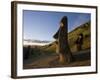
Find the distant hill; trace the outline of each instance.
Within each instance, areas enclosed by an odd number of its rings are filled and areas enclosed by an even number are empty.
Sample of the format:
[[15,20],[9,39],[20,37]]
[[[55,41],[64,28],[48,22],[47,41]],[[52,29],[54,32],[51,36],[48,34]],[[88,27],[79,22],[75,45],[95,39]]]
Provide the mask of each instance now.
[[[72,52],[76,52],[76,46],[75,42],[78,36],[78,34],[82,33],[84,37],[84,39],[83,42],[84,40],[83,44],[82,49],[89,49],[90,48],[91,40],[90,42],[91,38],[90,40],[91,36],[91,30],[90,25],[91,27],[90,22],[90,21],[87,22],[79,26],[70,32],[68,34],[68,39],[69,45],[71,49]],[[42,47],[44,49],[48,51],[50,51],[54,52],[56,50],[56,46],[54,41],[53,43]]]

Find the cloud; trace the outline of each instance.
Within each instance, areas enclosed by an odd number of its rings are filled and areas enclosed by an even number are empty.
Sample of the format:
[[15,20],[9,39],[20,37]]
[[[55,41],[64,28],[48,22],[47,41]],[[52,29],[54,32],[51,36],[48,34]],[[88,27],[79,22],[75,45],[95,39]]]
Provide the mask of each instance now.
[[47,45],[51,43],[51,41],[44,41],[38,40],[34,40],[26,39],[28,40],[24,40],[24,45],[39,45],[40,46]]

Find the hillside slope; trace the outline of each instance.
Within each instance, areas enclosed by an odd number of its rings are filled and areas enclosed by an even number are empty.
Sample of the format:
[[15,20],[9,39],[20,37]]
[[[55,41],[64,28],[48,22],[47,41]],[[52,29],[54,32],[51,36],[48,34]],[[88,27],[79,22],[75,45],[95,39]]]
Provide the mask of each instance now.
[[[90,33],[91,30],[90,25],[90,21],[86,23],[79,26],[70,32],[68,34],[68,39],[69,45],[71,49],[72,52],[76,52],[77,50],[76,51],[76,46],[75,42],[78,36],[78,34],[82,33],[83,35],[83,44],[82,48],[83,50],[86,49],[90,49],[90,45],[91,43],[90,44],[91,40],[90,42],[91,38],[91,31]],[[54,42],[52,44],[44,46],[44,49],[48,51],[55,51],[56,50],[56,46]]]

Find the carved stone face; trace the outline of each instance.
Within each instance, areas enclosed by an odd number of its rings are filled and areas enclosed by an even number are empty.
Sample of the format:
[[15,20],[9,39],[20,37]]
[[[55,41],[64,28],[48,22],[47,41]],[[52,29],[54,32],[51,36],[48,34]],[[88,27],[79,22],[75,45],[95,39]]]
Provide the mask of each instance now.
[[64,25],[61,21],[60,26],[60,27],[64,27]]

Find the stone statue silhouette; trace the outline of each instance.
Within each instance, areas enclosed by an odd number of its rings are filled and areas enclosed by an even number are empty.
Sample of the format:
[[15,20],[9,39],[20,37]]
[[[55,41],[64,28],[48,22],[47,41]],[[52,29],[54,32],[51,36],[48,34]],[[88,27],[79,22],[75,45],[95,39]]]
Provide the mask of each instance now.
[[78,51],[82,50],[83,40],[83,34],[81,32],[80,35],[79,33],[76,41],[77,51]]
[[28,46],[26,49],[25,56],[24,54],[24,59],[29,59],[29,57],[31,53],[31,46]]
[[60,24],[60,26],[58,30],[54,35],[53,37],[56,39],[57,49],[59,56],[59,61],[62,63],[70,63],[73,59],[73,58],[70,48],[68,44],[68,20],[67,16],[65,16],[61,19]]

